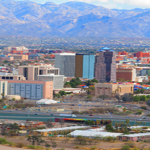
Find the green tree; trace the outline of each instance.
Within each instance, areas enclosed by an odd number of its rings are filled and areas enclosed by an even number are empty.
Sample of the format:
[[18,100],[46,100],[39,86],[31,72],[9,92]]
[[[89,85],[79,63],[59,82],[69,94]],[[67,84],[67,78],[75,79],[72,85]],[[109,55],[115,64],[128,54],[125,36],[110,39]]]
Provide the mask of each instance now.
[[122,97],[122,100],[125,102],[130,102],[134,100],[133,94],[129,93],[125,93]]
[[139,102],[140,101],[140,97],[138,96],[134,96],[134,100],[135,102]]
[[115,95],[115,97],[119,102],[121,99],[120,95],[116,94],[118,95]]
[[127,123],[125,123],[124,132],[124,134],[128,134],[129,132],[127,127]]
[[128,119],[126,119],[126,124],[129,124],[130,122],[130,120]]
[[93,97],[90,95],[88,95],[87,98],[90,99]]
[[115,129],[117,133],[118,131],[118,124],[119,123],[115,122]]
[[91,82],[98,83],[98,80],[94,79],[92,79]]
[[54,97],[59,98],[62,96],[59,94],[55,94]]
[[62,90],[60,91],[59,92],[59,93],[61,96],[66,95],[66,92]]
[[147,99],[148,98],[144,95],[143,95],[141,96],[140,97],[140,101],[146,101]]
[[114,132],[114,128],[113,128],[111,123],[110,123],[106,125],[106,130],[109,132]]

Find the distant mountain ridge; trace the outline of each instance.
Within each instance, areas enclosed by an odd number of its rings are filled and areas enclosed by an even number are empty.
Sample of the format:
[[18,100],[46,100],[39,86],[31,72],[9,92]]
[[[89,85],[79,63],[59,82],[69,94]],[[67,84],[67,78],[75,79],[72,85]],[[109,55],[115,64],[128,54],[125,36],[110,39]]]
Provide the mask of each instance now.
[[143,9],[135,8],[137,9],[128,10],[108,9],[101,6],[98,6],[82,2],[78,2],[72,1],[58,5],[54,3],[50,2],[43,4],[39,4],[35,2],[29,1],[24,1],[0,0],[0,35],[4,35],[9,36],[9,35],[18,36],[48,37],[52,36],[59,37],[150,37],[150,9]]

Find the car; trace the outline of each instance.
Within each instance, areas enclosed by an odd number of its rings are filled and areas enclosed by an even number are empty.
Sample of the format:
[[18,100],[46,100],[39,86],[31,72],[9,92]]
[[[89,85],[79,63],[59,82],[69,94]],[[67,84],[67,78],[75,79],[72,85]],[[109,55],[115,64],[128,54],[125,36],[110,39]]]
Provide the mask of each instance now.
[[53,114],[50,115],[53,116]]
[[34,114],[37,115],[39,114]]
[[131,118],[127,116],[126,118]]
[[142,121],[142,119],[137,119],[137,121]]
[[101,117],[97,117],[100,119],[101,119]]
[[91,113],[89,116],[93,116]]
[[143,117],[143,119],[146,119],[146,117]]

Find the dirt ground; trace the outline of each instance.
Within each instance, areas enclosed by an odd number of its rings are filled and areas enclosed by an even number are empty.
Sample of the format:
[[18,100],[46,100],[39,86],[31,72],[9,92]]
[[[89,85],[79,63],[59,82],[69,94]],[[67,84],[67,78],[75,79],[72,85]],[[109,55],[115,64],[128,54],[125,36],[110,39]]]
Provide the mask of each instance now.
[[[3,145],[0,145],[0,150],[26,150],[22,148],[13,148],[13,147],[3,146]],[[26,149],[27,150],[27,149]],[[29,149],[28,149],[29,150]]]
[[[61,137],[57,138],[59,137],[54,138],[56,137],[45,137],[43,138],[46,142],[47,140],[47,143],[51,144],[51,140],[52,138],[55,142],[56,140],[57,145],[56,149],[65,148],[65,150],[75,150],[75,146],[78,145],[80,147],[88,147],[90,148],[94,146],[98,148],[107,149],[116,148],[120,148],[126,143],[121,141],[110,142],[102,141],[98,141],[98,143],[97,144],[89,145],[82,145],[74,144],[74,139],[72,138],[67,141],[66,142],[65,138]],[[24,143],[26,145],[32,144],[26,140],[26,137],[4,137],[8,140],[7,141],[15,143]],[[143,149],[143,147],[146,148],[150,148],[150,143],[135,142],[135,146],[139,148]],[[13,150],[14,149],[6,149],[7,148],[3,147],[6,148],[4,149],[1,150],[11,150]],[[0,138],[5,138],[2,136],[0,136]],[[15,148],[17,149],[15,149],[14,150],[20,150],[20,149]],[[78,148],[79,150],[81,149],[79,148]],[[1,149],[1,146],[0,149]]]

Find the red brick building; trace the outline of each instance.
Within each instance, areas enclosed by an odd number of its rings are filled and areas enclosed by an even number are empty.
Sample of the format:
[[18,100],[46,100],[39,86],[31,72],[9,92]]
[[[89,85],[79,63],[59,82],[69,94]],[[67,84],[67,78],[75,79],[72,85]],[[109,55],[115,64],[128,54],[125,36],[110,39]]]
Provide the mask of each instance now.
[[118,80],[131,81],[135,81],[136,75],[136,70],[132,68],[117,68],[116,73],[116,79]]

